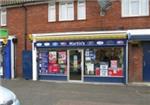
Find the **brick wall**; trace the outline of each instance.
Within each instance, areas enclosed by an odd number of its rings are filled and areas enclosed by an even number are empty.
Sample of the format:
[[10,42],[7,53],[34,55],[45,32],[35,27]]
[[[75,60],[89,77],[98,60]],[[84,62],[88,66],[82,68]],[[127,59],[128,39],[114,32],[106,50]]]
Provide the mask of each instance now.
[[143,68],[142,70],[143,66],[143,62],[142,64],[143,60],[143,51],[142,47],[140,43],[133,43],[135,44],[131,43],[129,45],[129,81],[132,82],[136,82],[143,81]]
[[[43,4],[30,6],[27,7],[28,11],[27,12],[27,26],[28,34],[35,33],[43,33],[60,32],[79,31],[90,31],[109,30],[115,30],[126,29],[145,28],[150,28],[150,17],[140,17],[122,18],[121,15],[121,4],[120,0],[114,1],[112,6],[107,12],[105,16],[100,16],[100,12],[99,7],[97,0],[89,0],[86,5],[87,6],[86,10],[87,14],[87,19],[85,20],[77,20],[77,9],[76,4],[78,3],[75,3],[75,19],[74,21],[62,22],[58,21],[58,2],[57,5],[57,21],[55,22],[48,22],[48,6],[47,4]],[[14,34],[17,35],[18,40],[17,47],[17,75],[21,75],[22,74],[21,57],[22,49],[23,51],[24,41],[23,39],[24,35],[24,10],[21,6],[20,8],[9,8],[8,11],[8,24],[7,26],[9,30],[10,34]],[[31,44],[28,40],[28,49],[31,49]]]

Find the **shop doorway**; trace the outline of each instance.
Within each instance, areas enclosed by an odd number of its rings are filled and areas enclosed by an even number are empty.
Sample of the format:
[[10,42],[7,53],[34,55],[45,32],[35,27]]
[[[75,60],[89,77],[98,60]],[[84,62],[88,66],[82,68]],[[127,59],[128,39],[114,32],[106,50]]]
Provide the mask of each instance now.
[[143,80],[145,81],[149,81],[150,83],[150,44],[146,43],[148,44],[144,44],[144,63],[143,76]]
[[83,81],[83,50],[79,50],[78,49],[74,50],[70,50],[69,53],[69,80],[72,81]]

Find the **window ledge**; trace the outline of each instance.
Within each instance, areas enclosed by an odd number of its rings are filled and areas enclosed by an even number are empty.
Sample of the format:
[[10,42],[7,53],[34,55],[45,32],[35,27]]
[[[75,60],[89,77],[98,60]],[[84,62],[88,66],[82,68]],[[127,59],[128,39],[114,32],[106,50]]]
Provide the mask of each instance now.
[[0,26],[2,27],[6,27],[8,25],[4,24],[1,24]]
[[140,17],[138,18],[144,17],[148,17],[149,15],[150,14],[146,15],[131,15],[125,16],[121,16],[121,18],[135,18]]

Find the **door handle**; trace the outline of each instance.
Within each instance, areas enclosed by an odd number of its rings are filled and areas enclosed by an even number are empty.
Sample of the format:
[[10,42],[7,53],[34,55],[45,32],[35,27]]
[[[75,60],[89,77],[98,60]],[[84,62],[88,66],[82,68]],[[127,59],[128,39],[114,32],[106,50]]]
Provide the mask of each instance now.
[[146,66],[146,62],[144,60],[144,66]]

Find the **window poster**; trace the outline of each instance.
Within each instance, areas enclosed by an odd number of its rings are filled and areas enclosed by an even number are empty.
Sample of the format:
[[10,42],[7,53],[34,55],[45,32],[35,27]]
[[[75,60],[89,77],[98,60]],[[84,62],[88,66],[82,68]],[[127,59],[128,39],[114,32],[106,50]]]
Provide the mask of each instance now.
[[113,70],[117,70],[118,66],[117,65],[117,60],[111,60],[111,67]]
[[49,51],[49,62],[50,64],[54,64],[57,63],[57,52],[55,51]]
[[90,62],[89,62],[87,63],[86,64],[87,70],[87,74],[94,74],[94,64]]
[[108,75],[108,70],[101,70],[100,72],[100,76],[105,77],[109,76]]
[[61,64],[66,64],[67,57],[66,52],[67,51],[59,51],[58,54],[58,63]]
[[108,63],[102,62],[100,64],[100,76],[104,77],[108,76]]
[[39,60],[38,61],[39,65],[38,63],[39,70],[39,72],[40,74],[44,74],[48,73],[48,52],[40,52],[38,56]]

